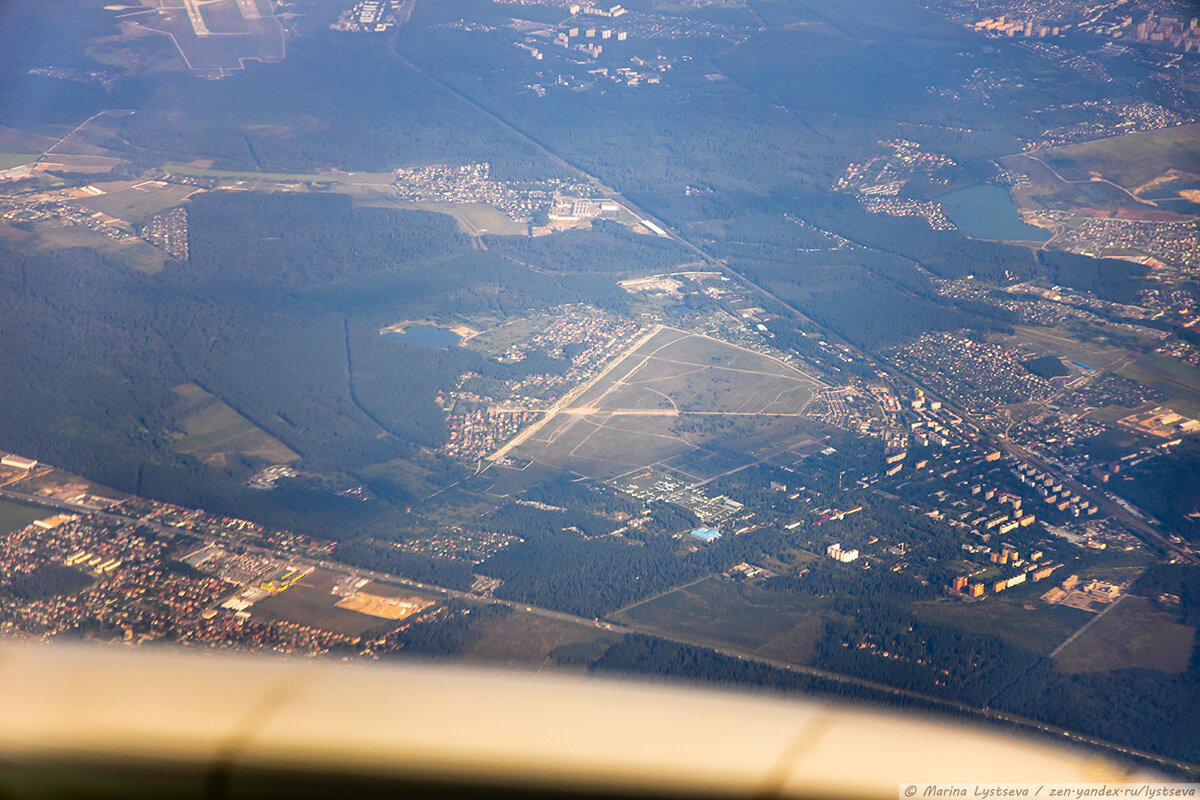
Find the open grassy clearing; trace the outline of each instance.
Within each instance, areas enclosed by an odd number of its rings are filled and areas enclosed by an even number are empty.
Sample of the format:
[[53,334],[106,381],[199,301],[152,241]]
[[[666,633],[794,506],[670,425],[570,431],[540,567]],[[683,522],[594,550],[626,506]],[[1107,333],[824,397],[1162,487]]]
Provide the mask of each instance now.
[[127,163],[124,159],[108,156],[89,154],[72,154],[57,152],[53,152],[43,156],[40,165],[42,169],[61,172],[77,172],[103,174],[109,172],[120,164]]
[[250,171],[235,171],[204,168],[177,162],[168,162],[162,167],[166,171],[186,176],[271,181],[284,183],[327,182],[334,178],[329,174],[307,173],[273,173]]
[[249,456],[273,463],[285,463],[297,460],[300,456],[278,440],[255,425],[232,408],[194,383],[174,387],[173,391],[181,398],[176,410],[176,418],[185,435],[176,443],[177,450],[194,456],[211,465],[224,466],[235,456]]
[[489,205],[472,203],[447,203],[390,201],[390,207],[421,210],[447,214],[454,218],[463,232],[472,236],[487,234],[507,236],[514,235],[523,235],[527,233],[527,224],[513,220],[501,211]]
[[1200,417],[1200,370],[1170,358],[1155,354],[1148,354],[1125,366],[1119,370],[1119,374],[1158,389],[1166,395],[1167,401],[1163,404],[1192,417]]
[[148,274],[155,274],[163,269],[168,256],[144,240],[132,238],[116,241],[88,228],[59,225],[53,222],[38,222],[33,224],[33,237],[24,232],[21,237],[16,237],[41,250],[50,250],[74,247],[86,247],[108,254],[130,266],[134,270]]
[[37,159],[39,154],[17,153],[12,153],[0,152],[0,170],[8,169],[14,167],[33,163]]
[[576,410],[590,408],[609,410],[655,407],[647,397],[669,397],[670,407],[685,410],[745,413],[794,413],[807,402],[817,383],[810,377],[777,359],[701,335],[665,328],[646,343],[628,355],[571,406]]
[[550,652],[560,646],[601,641],[595,647],[600,650],[618,640],[620,635],[604,631],[600,628],[547,618],[519,611],[515,611],[505,616],[487,618],[471,627],[472,632],[481,635],[480,639],[471,645],[464,654],[465,660],[514,667],[541,668],[551,661]]
[[1143,668],[1178,673],[1186,669],[1191,656],[1196,630],[1175,621],[1174,615],[1158,610],[1149,599],[1129,595],[1057,655],[1054,660],[1057,670],[1070,673],[1109,671],[1121,669]]
[[671,430],[674,418],[654,416],[589,417],[565,415],[558,416],[516,450],[517,457],[529,458],[540,464],[576,471],[594,477],[603,477],[672,458],[696,447],[694,443]]
[[[339,607],[335,604],[342,599],[331,592],[337,580],[344,577],[343,573],[318,569],[303,578],[287,590],[260,600],[251,607],[252,618],[262,621],[288,621],[350,636],[362,636],[368,632],[389,629],[395,626],[396,622]],[[382,596],[424,596],[417,592],[401,590],[372,582],[362,587],[362,591]]]
[[597,412],[583,417],[562,413],[514,451],[517,457],[530,459],[538,464],[572,471],[600,479],[654,464],[673,465],[685,458],[691,479],[707,478],[730,469],[804,447],[813,441],[813,422],[797,417],[761,416],[672,416],[626,413]]
[[772,454],[759,451],[768,446],[779,452],[811,440],[811,423],[800,416],[818,382],[777,359],[703,336],[665,328],[620,359],[609,371],[513,450],[516,457],[596,477],[606,477],[643,466],[667,462],[694,451],[733,450],[746,454],[743,464]]
[[53,510],[46,508],[8,500],[0,500],[0,536],[24,527],[39,519],[43,519],[53,515]]
[[196,191],[195,187],[172,184],[155,185],[156,182],[146,181],[112,191],[106,194],[80,200],[78,204],[129,222],[137,221],[149,215],[178,205],[187,197]]
[[1095,369],[1107,368],[1130,356],[1130,350],[1075,339],[1069,332],[1054,328],[1042,329],[1018,326],[1014,335],[997,335],[995,339],[1009,346],[1026,348],[1042,355],[1053,355],[1064,359],[1068,362],[1079,361]]
[[[966,633],[996,635],[1012,645],[1045,655],[1050,652],[1091,619],[1093,615],[1087,612],[1063,606],[1050,606],[1038,600],[1041,591],[1026,590],[1024,588],[1015,594],[992,596],[982,602],[970,603],[938,601],[917,603],[911,608],[917,617],[929,622],[961,629]],[[1044,589],[1049,589],[1053,584],[1046,580]]]
[[54,126],[48,126],[39,132],[32,129],[24,129],[20,130],[0,125],[0,152],[12,155],[40,154],[53,145],[57,138],[69,131],[69,127],[60,129]]
[[1069,180],[1087,180],[1094,172],[1119,185],[1131,190],[1139,187],[1166,173],[1169,168],[1189,172],[1200,172],[1200,125],[1188,125],[1166,129],[1132,134],[1073,145],[1048,151],[1043,155],[1057,171]]
[[770,592],[753,585],[712,577],[695,584],[677,589],[614,614],[611,619],[624,624],[709,645],[738,647],[764,656],[805,664],[811,657],[813,646],[830,614],[820,600],[801,599],[784,593]]

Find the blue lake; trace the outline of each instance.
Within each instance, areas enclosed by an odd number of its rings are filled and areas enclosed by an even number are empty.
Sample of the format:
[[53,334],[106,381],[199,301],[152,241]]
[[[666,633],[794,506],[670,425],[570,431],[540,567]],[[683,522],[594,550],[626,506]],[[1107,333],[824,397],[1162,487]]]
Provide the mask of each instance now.
[[978,184],[937,197],[937,201],[941,203],[946,214],[964,234],[977,238],[1012,241],[1047,241],[1050,237],[1050,232],[1023,222],[1008,192],[1001,187],[990,184]]
[[461,343],[461,337],[453,331],[430,325],[408,325],[403,332],[390,332],[386,335],[411,345],[445,349],[457,346]]

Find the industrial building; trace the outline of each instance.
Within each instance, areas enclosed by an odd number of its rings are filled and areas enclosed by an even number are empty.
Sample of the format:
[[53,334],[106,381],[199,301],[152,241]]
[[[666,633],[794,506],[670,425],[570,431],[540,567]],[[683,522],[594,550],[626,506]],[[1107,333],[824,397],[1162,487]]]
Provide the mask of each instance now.
[[0,465],[25,470],[30,470],[38,465],[38,461],[13,454],[9,454],[0,458]]
[[690,531],[688,535],[694,538],[699,539],[705,542],[710,542],[722,537],[722,535],[717,529],[713,528],[700,527]]

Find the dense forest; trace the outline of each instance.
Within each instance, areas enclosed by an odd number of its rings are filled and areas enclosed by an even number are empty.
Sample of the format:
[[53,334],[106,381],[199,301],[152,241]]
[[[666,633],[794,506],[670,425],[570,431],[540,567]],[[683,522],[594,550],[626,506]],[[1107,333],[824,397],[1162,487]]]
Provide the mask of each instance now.
[[606,650],[589,668],[593,674],[632,674],[650,678],[667,679],[674,683],[714,684],[778,692],[811,694],[853,702],[866,702],[894,707],[898,706],[919,709],[932,708],[922,702],[898,697],[891,693],[777,668],[717,653],[710,649],[637,634],[630,634]]
[[[4,249],[0,256],[0,293],[6,309],[0,332],[30,346],[0,351],[0,369],[25,377],[23,389],[0,398],[0,435],[8,446],[121,489],[327,536],[351,535],[381,510],[318,495],[304,485],[268,494],[240,489],[240,481],[260,463],[232,460],[222,468],[201,464],[177,448],[179,426],[171,387],[192,380],[301,455],[307,468],[369,483],[379,496],[399,505],[459,479],[458,467],[423,450],[445,440],[444,416],[432,399],[468,370],[496,380],[523,377],[530,369],[555,368],[546,358],[503,366],[463,348],[443,350],[410,346],[378,333],[385,324],[440,313],[508,315],[574,302],[621,305],[627,296],[609,278],[590,274],[545,275],[501,255],[475,250],[446,215],[352,207],[348,199],[337,195],[207,193],[190,202],[191,259],[155,275],[140,274],[97,252],[80,248],[47,255]],[[583,253],[595,246],[595,237],[578,245]]]
[[[680,553],[680,542],[671,536],[692,524],[677,507],[665,506],[655,510],[663,526],[659,535],[641,534],[645,538],[630,539],[607,536],[590,539],[577,530],[568,530],[563,513],[516,506],[503,509],[485,523],[491,528],[521,536],[525,541],[505,549],[479,565],[479,571],[506,580],[497,596],[564,610],[585,617],[599,617],[644,598],[711,573],[724,570],[742,561],[760,559],[764,553],[778,552],[786,547],[783,535],[771,530],[761,530],[735,537],[725,537],[692,552]],[[570,522],[581,522],[582,513],[571,516]],[[598,524],[594,530],[603,531],[606,524]],[[611,530],[616,524],[605,521]]]
[[1174,532],[1194,542],[1200,541],[1200,521],[1191,516],[1200,510],[1200,443],[1190,439],[1172,452],[1155,456],[1128,470],[1126,477],[1114,490],[1151,513]]
[[26,602],[43,600],[62,595],[74,595],[93,582],[93,579],[76,569],[57,564],[44,564],[28,573],[15,575],[9,585],[3,588],[20,601]]
[[[1180,674],[1148,669],[1123,669],[1107,672],[1061,673],[1047,660],[1038,665],[1025,679],[1011,686],[997,700],[998,706],[1116,742],[1122,742],[1195,763],[1200,757],[1200,718],[1193,712],[1200,699],[1200,646],[1196,646],[1188,667]],[[1192,626],[1200,625],[1200,567],[1163,564],[1149,568],[1130,589],[1133,593],[1154,598],[1173,594],[1180,602],[1157,605],[1177,617],[1180,623]]]

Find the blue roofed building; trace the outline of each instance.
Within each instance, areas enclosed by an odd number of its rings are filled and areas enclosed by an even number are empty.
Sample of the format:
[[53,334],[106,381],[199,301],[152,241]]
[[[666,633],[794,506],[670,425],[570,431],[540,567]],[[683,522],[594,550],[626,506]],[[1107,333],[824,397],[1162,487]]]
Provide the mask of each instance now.
[[716,528],[710,528],[700,527],[689,532],[689,536],[699,539],[706,542],[710,542],[723,536]]

